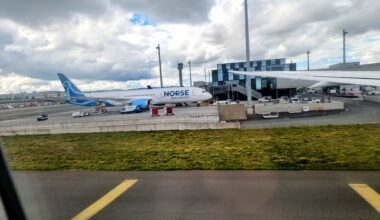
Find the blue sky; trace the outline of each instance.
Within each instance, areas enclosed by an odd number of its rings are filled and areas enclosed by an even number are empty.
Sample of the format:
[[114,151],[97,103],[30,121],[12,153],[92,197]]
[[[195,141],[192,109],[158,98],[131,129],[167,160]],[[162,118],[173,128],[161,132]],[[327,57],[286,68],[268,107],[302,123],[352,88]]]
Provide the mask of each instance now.
[[139,13],[132,13],[131,17],[130,18],[130,22],[135,25],[144,25],[142,26],[148,25],[152,25],[154,24],[150,20]]

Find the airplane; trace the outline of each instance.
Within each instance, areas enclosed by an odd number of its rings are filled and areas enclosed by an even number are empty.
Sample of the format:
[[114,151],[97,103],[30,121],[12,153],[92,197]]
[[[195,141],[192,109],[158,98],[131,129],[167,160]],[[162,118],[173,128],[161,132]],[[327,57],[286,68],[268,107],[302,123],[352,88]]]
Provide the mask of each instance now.
[[196,87],[179,87],[157,88],[148,87],[147,89],[135,89],[120,91],[106,91],[100,92],[84,93],[71,81],[62,73],[57,73],[58,76],[65,90],[67,97],[65,101],[72,104],[89,107],[106,107],[130,105],[139,107],[139,109],[146,110],[148,109],[150,105],[176,104],[180,103],[199,102],[207,100],[212,98],[212,95],[203,89]]
[[238,71],[230,70],[229,72],[236,74],[242,75],[246,75],[254,77],[262,77],[279,78],[299,80],[305,80],[314,81],[318,82],[308,87],[311,88],[329,86],[333,86],[347,84],[352,85],[375,86],[380,86],[380,71]]

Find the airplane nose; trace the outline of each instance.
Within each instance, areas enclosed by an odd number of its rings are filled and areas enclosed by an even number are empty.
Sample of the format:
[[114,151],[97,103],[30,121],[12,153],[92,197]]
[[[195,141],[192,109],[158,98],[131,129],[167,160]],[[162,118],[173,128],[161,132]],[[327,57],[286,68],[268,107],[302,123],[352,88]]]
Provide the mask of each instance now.
[[207,99],[211,99],[212,97],[213,96],[209,93],[208,92]]

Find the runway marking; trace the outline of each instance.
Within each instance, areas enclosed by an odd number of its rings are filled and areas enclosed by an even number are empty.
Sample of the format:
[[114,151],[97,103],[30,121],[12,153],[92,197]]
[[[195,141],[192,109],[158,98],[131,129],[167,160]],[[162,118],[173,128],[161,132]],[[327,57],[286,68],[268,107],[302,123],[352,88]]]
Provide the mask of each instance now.
[[380,213],[380,195],[374,190],[366,184],[349,184],[350,187],[354,190],[365,200],[379,213]]
[[137,182],[139,180],[125,180],[117,186],[98,200],[85,209],[77,215],[76,216],[71,219],[73,220],[80,220],[89,219],[95,215],[104,208],[117,198],[129,188]]

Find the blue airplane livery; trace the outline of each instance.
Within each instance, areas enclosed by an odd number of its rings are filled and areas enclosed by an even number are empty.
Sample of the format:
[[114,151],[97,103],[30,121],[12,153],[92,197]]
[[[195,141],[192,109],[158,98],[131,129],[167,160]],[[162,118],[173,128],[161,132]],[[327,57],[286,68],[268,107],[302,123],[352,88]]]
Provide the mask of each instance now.
[[150,104],[172,104],[192,102],[199,102],[208,100],[212,98],[210,93],[201,88],[195,87],[177,87],[157,88],[149,87],[145,89],[136,89],[112,91],[107,91],[86,93],[81,91],[77,86],[62,73],[58,73],[58,75],[66,94],[66,102],[76,105],[91,107],[96,106],[102,106],[104,107],[129,105],[137,106],[141,109],[148,109]]

